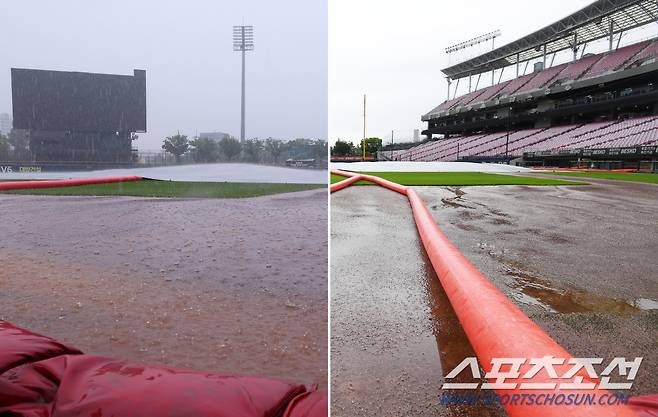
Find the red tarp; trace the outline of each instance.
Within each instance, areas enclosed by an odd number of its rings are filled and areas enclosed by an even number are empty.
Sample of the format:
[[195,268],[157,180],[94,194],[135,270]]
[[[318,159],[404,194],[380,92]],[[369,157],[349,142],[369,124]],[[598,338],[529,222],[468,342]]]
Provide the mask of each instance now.
[[0,321],[0,415],[35,417],[112,416],[233,417],[326,417],[328,413],[326,392],[316,392],[316,387],[290,383],[270,378],[184,370],[141,364],[84,354],[52,339],[14,327],[8,323]]

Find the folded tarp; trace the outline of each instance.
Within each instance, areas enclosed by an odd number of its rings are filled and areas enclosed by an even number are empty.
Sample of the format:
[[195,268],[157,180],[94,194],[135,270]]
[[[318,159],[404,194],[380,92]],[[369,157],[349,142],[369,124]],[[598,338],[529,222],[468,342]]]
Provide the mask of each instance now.
[[5,322],[0,322],[0,399],[0,415],[40,417],[109,416],[254,417],[324,417],[328,415],[326,393],[316,391],[316,387],[296,384],[270,378],[185,370],[154,366],[83,354],[77,350],[43,336],[17,328]]
[[31,363],[58,356],[68,354],[81,354],[82,352],[48,337],[43,336],[14,326],[6,322],[0,320],[0,376],[8,370],[19,366],[26,363]]

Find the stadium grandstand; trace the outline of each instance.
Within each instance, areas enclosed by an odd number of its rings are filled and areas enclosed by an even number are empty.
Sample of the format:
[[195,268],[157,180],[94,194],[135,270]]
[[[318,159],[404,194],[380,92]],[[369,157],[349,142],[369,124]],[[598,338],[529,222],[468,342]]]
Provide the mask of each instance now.
[[[508,162],[528,166],[587,166],[601,168],[635,168],[658,171],[658,0],[598,0],[578,11],[536,32],[510,43],[442,70],[448,81],[448,99],[420,118],[428,125],[423,134],[428,138],[421,144],[407,150],[384,153],[387,159],[402,161],[443,161]],[[490,77],[492,84],[478,89],[481,81]],[[606,50],[591,53],[597,44]],[[460,83],[469,90],[458,93]],[[646,36],[637,40],[637,33]],[[452,96],[450,86],[455,83]],[[503,81],[505,75],[512,78]]]

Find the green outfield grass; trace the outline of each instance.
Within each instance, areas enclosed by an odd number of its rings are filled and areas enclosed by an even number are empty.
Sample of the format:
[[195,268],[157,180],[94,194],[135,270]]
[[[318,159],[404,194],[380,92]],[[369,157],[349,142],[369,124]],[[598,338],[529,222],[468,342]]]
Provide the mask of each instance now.
[[[580,182],[524,176],[471,172],[371,172],[363,174],[374,175],[402,185],[415,186],[474,186],[497,185],[532,185],[543,186],[566,185],[581,185],[586,183]],[[332,173],[330,182],[335,183],[343,180],[346,178]],[[373,183],[365,181],[358,181],[356,185],[368,185]]]
[[87,185],[56,188],[29,189],[2,191],[3,193],[39,195],[78,196],[125,196],[148,197],[181,198],[243,198],[324,188],[326,184],[291,184],[269,183],[243,183],[221,182],[192,182],[144,180],[140,181]]
[[658,174],[644,173],[629,173],[607,172],[540,172],[544,174],[564,176],[583,178],[589,178],[614,180],[649,183],[658,184]]

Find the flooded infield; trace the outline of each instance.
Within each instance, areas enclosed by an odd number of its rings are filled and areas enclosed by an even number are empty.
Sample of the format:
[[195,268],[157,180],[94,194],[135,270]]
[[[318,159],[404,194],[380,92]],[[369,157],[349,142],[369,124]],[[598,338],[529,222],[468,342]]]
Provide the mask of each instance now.
[[[651,185],[600,182],[594,181],[592,186],[566,187],[416,187],[442,229],[475,266],[552,337],[576,357],[645,357],[630,394],[634,395],[650,394],[658,390],[654,376],[658,370],[658,283],[655,276],[658,227],[658,187]],[[501,409],[443,408],[437,403],[443,376],[466,356],[475,356],[420,245],[407,199],[382,188],[353,186],[332,195],[332,377],[333,383],[332,412],[334,416],[361,415],[506,415]]]
[[326,190],[320,190],[238,200],[185,200],[114,197],[64,197],[0,196],[3,218],[0,228],[0,305],[0,318],[70,343],[87,353],[186,368],[271,376],[304,383],[327,384],[327,283]]
[[658,250],[658,186],[647,184],[592,180],[590,186],[564,187],[533,187],[519,186],[450,188],[442,187],[417,187],[443,231],[475,266],[552,337],[576,357],[645,357],[631,392],[634,396],[658,391],[658,382],[652,377],[658,370],[658,279],[655,255]]

